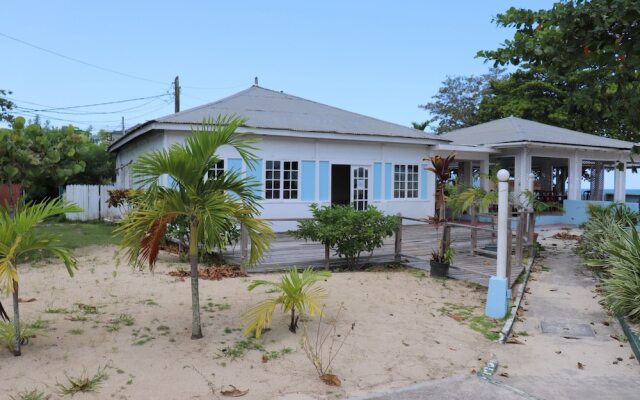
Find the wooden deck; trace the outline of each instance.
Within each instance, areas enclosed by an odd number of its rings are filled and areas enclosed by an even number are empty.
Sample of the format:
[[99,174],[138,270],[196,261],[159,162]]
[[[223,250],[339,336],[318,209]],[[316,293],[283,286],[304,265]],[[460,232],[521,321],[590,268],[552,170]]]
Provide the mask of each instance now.
[[[281,271],[289,267],[324,267],[324,246],[319,243],[302,241],[285,234],[277,234],[271,245],[271,249],[259,264],[248,269],[248,273],[270,272]],[[449,272],[449,277],[472,282],[486,286],[491,275],[495,274],[496,263],[495,258],[481,255],[471,256],[470,231],[464,228],[454,228],[451,232],[451,239],[452,245],[456,250],[456,256]],[[438,232],[433,225],[420,224],[403,226],[401,259],[404,264],[408,266],[428,271],[431,252],[437,245],[442,233],[442,228]],[[383,246],[375,251],[369,260],[370,263],[389,263],[394,261],[395,252],[394,237],[386,238]],[[478,248],[495,243],[493,232],[488,231],[478,231]],[[229,250],[225,256],[229,260],[236,263],[240,263],[240,250],[239,246],[233,250]],[[338,258],[332,251],[330,265],[334,267],[344,264],[343,260]],[[518,267],[514,265],[512,269],[511,282],[515,281],[522,270],[522,266]]]

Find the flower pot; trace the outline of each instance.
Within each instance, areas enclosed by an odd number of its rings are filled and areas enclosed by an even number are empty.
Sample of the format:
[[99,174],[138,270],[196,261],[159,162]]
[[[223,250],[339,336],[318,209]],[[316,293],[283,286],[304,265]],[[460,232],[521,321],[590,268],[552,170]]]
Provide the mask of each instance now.
[[441,263],[434,260],[430,260],[430,276],[433,277],[438,277],[445,278],[448,276],[448,272],[450,265],[446,263]]

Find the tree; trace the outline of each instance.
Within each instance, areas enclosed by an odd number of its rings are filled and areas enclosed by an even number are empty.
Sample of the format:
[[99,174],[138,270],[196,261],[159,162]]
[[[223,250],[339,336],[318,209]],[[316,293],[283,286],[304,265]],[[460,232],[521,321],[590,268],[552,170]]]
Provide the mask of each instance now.
[[13,121],[13,116],[8,113],[14,106],[13,102],[4,97],[8,94],[12,94],[12,92],[6,90],[0,89],[0,122],[4,120],[4,121],[11,122]]
[[[268,224],[257,217],[259,212],[258,196],[254,193],[255,185],[249,178],[242,178],[239,172],[229,171],[210,179],[204,178],[219,160],[217,153],[221,146],[229,146],[235,150],[249,167],[257,160],[253,152],[256,140],[247,133],[239,133],[235,131],[246,121],[238,117],[221,116],[216,119],[203,120],[203,124],[195,128],[183,144],[174,144],[171,148],[142,155],[132,166],[132,174],[137,183],[147,188],[144,195],[124,217],[121,226],[116,231],[123,236],[122,245],[131,264],[142,266],[147,263],[151,270],[155,266],[161,241],[170,223],[180,217],[186,217],[189,222],[189,254],[191,273],[192,311],[192,339],[202,338],[200,317],[198,278],[198,258],[200,243],[204,243],[204,250],[224,246],[219,242],[226,237],[222,234],[239,222],[246,228],[251,242],[249,264],[255,264],[268,247],[272,232]],[[163,187],[158,182],[165,173],[176,183],[170,187]]]
[[[505,41],[502,47],[495,50],[485,50],[478,52],[478,56],[494,62],[494,66],[515,65],[523,73],[532,73],[531,78],[546,83],[551,90],[560,94],[561,106],[556,113],[560,125],[564,127],[635,142],[640,139],[640,79],[640,2],[633,0],[572,0],[555,3],[550,10],[535,10],[511,8],[502,14],[498,14],[494,20],[501,27],[516,28],[513,38]],[[502,105],[517,102],[515,95]]]
[[109,143],[106,139],[106,131],[101,131],[96,135],[90,136],[90,140],[87,145],[86,151],[81,155],[82,159],[85,163],[84,171],[73,175],[67,180],[66,184],[109,184],[115,181],[115,154],[108,152],[108,147]]
[[[495,68],[480,76],[449,76],[442,82],[442,86],[433,97],[434,101],[418,106],[429,112],[432,117],[423,123],[425,127],[434,124],[433,131],[438,134],[473,125],[477,123],[477,114],[481,101],[488,91],[490,83],[503,78],[504,70]],[[414,123],[414,128],[422,127],[422,124]]]
[[14,355],[18,356],[22,353],[20,348],[22,339],[20,333],[19,296],[18,298],[19,284],[18,263],[25,257],[36,252],[45,252],[50,253],[59,258],[64,264],[71,277],[76,267],[76,260],[69,249],[59,244],[60,235],[42,232],[36,229],[36,225],[47,218],[69,212],[78,212],[82,210],[76,206],[59,199],[54,199],[37,204],[29,203],[18,205],[14,211],[4,207],[0,207],[0,291],[13,296],[14,325],[15,329],[14,346]]

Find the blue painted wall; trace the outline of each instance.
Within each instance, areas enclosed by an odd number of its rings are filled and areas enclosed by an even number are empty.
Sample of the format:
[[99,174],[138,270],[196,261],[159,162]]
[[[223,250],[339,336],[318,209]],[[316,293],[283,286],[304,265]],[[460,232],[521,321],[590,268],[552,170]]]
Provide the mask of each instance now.
[[263,194],[263,181],[262,162],[261,158],[253,161],[250,165],[247,165],[246,173],[248,177],[253,178],[254,182],[258,184],[254,188],[254,193],[262,198]]
[[315,192],[316,182],[315,165],[316,165],[315,161],[302,160],[301,165],[301,174],[300,178],[301,194],[301,201],[315,201]]
[[227,160],[227,169],[231,171],[241,172],[242,163],[242,159],[236,158],[231,158]]
[[[574,200],[565,200],[563,203],[564,213],[563,218],[561,223],[567,224],[578,225],[584,223],[588,220],[588,216],[587,212],[588,208],[588,204],[595,204],[603,206],[607,206],[614,203],[607,201],[596,201]],[[639,203],[625,203],[632,211],[638,211],[639,207]],[[544,217],[548,216],[541,216],[536,219],[536,222],[544,223]]]
[[382,163],[378,162],[373,163],[373,201],[380,201],[382,196]]
[[385,193],[385,200],[391,200],[392,198],[393,173],[392,164],[390,163],[385,163],[384,170],[385,174],[384,178],[385,186],[384,195]]
[[420,184],[421,182],[420,191],[420,199],[423,200],[427,200],[428,198],[428,175],[429,171],[425,169],[429,166],[427,164],[423,164],[421,165],[420,166]]
[[330,163],[327,161],[319,161],[319,201],[329,201],[330,173]]

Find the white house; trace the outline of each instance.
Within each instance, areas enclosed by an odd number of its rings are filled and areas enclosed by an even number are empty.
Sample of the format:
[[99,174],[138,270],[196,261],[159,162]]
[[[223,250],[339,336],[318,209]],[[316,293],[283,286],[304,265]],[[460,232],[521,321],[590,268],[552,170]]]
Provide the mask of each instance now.
[[[352,204],[360,210],[372,204],[387,213],[416,218],[433,216],[435,207],[435,181],[424,160],[435,154],[446,155],[456,152],[455,176],[463,185],[484,184],[478,177],[489,172],[491,164],[510,170],[515,193],[532,188],[542,200],[562,203],[565,210],[542,216],[539,222],[578,224],[585,221],[586,202],[604,200],[603,183],[604,170],[615,171],[614,201],[625,202],[625,171],[632,164],[631,155],[634,143],[602,137],[511,117],[453,131],[439,136],[253,85],[249,88],[221,100],[143,123],[132,128],[110,146],[110,151],[117,153],[117,187],[132,187],[130,166],[141,153],[169,147],[184,140],[193,127],[207,118],[231,113],[248,119],[244,132],[252,132],[260,138],[258,161],[253,168],[248,168],[233,149],[221,149],[219,170],[239,170],[256,179],[262,186],[259,191],[263,208],[262,217],[268,219],[287,219],[310,217],[310,204]],[[274,230],[285,230],[295,226],[295,222],[274,222]],[[589,176],[591,191],[581,192],[581,180]],[[630,205],[637,210],[638,203]]]
[[[247,167],[233,149],[221,149],[219,169],[240,170],[262,183],[260,191],[263,209],[262,216],[267,219],[298,218],[310,216],[309,206],[313,203],[324,205],[335,204],[353,204],[360,209],[373,205],[389,214],[401,213],[406,216],[417,218],[433,215],[435,178],[426,169],[424,158],[429,156],[434,145],[448,143],[437,136],[407,127],[387,122],[255,85],[224,99],[143,123],[132,128],[110,146],[110,151],[116,152],[117,183],[118,187],[132,187],[130,165],[141,153],[161,149],[167,149],[174,143],[182,142],[193,126],[201,123],[203,119],[224,114],[234,114],[248,119],[242,130],[255,133],[260,139],[258,155],[259,159],[253,169]],[[276,231],[295,227],[294,222],[273,224]]]

